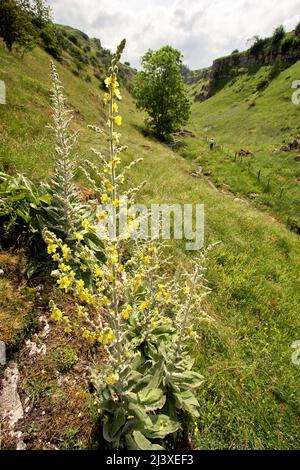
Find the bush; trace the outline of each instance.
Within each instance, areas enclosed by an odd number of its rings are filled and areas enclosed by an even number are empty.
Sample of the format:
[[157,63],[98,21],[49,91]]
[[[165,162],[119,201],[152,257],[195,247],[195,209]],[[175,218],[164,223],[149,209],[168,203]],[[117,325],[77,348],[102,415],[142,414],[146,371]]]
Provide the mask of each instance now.
[[45,51],[49,53],[51,56],[57,60],[60,60],[62,56],[62,48],[60,44],[59,43],[59,39],[58,34],[54,28],[45,28],[40,31],[40,36],[42,40]]
[[77,37],[72,33],[71,35],[70,33],[68,37],[69,39],[74,45],[79,46],[79,42]]
[[253,45],[250,47],[249,52],[251,54],[256,56],[260,54],[264,49],[268,41],[267,39],[260,38],[257,36],[255,36]]
[[281,51],[284,55],[285,54],[290,50],[299,46],[299,41],[298,37],[290,35],[285,37],[281,44]]
[[295,30],[295,35],[298,37],[300,37],[300,22],[296,25]]
[[284,66],[281,61],[277,59],[271,67],[271,68],[268,75],[270,81],[271,80],[272,80],[278,76],[284,68]]

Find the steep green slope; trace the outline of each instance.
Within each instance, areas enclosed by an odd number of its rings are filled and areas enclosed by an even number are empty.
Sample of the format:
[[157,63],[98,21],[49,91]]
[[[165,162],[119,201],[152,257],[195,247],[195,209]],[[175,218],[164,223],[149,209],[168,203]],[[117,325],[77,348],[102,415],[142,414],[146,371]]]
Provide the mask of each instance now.
[[[198,368],[205,377],[205,383],[199,394],[201,405],[199,448],[300,448],[299,427],[300,404],[299,389],[300,369],[291,363],[291,343],[300,338],[300,281],[299,277],[300,257],[299,238],[267,215],[211,188],[205,179],[195,179],[189,174],[198,167],[195,162],[184,159],[153,139],[144,137],[140,131],[143,115],[136,110],[129,94],[125,92],[120,111],[124,118],[123,141],[129,148],[124,157],[126,162],[141,156],[143,161],[131,174],[129,185],[148,180],[140,196],[140,202],[204,203],[206,214],[206,244],[217,241],[221,242],[211,255],[207,273],[208,282],[212,292],[205,307],[215,321],[210,325],[202,324],[197,326],[200,337],[199,343],[190,351],[195,357]],[[1,151],[0,157],[5,169],[22,171],[37,179],[50,175],[52,167],[51,134],[45,127],[50,119],[48,65],[49,56],[38,48],[22,60],[8,54],[0,45],[1,77],[7,84],[7,106],[0,106]],[[100,90],[96,78],[89,83],[74,75],[70,69],[58,63],[58,69],[65,87],[70,105],[75,109],[75,127],[80,129],[79,161],[89,156],[89,146],[96,146],[95,135],[86,129],[87,123],[103,124]],[[204,126],[213,125],[223,105],[216,100],[216,110],[210,99],[206,103],[194,105],[192,126],[199,137],[204,136]],[[186,252],[184,242],[173,242],[170,248],[175,264],[186,264],[196,253]],[[190,155],[197,156],[202,152],[203,159],[208,159],[207,147],[201,140],[191,138],[188,143]],[[218,139],[224,135],[220,122],[214,132]],[[241,108],[247,110],[247,103],[241,100]],[[226,122],[233,114],[228,110]],[[234,93],[230,87],[225,93]]]
[[[190,127],[194,130],[197,138],[187,140],[187,147],[182,154],[187,157],[196,159],[205,170],[211,173],[211,178],[218,184],[227,184],[234,192],[248,197],[256,204],[262,205],[283,221],[299,218],[300,208],[300,163],[294,159],[300,152],[300,148],[289,152],[279,150],[284,143],[289,143],[293,138],[300,138],[299,107],[292,103],[292,94],[295,90],[291,88],[293,81],[300,77],[300,62],[298,61],[267,84],[270,67],[262,67],[255,73],[245,73],[232,80],[223,89],[203,103],[193,103]],[[215,137],[219,148],[212,152],[208,152],[208,145],[205,139]],[[241,158],[233,157],[241,149],[252,151],[253,156]]]

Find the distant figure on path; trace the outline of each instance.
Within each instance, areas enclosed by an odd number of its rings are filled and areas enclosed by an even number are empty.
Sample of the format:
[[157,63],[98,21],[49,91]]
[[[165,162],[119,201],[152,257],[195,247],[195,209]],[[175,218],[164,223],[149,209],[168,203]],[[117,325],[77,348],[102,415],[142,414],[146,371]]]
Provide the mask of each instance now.
[[214,148],[215,144],[215,141],[212,137],[209,141],[210,150],[212,150]]

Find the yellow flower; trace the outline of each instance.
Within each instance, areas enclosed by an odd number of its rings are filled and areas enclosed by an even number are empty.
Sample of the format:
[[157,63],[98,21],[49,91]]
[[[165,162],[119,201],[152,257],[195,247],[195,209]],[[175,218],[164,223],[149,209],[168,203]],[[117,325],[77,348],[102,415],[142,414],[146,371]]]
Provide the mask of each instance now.
[[58,246],[59,245],[55,244],[52,243],[48,245],[47,250],[48,254],[50,254],[55,253],[58,247]]
[[103,101],[105,105],[107,104],[110,98],[110,95],[107,93],[105,93],[103,97]]
[[156,300],[158,301],[162,299],[163,295],[162,291],[158,291],[158,292],[155,297]]
[[71,270],[71,267],[67,265],[64,263],[60,263],[58,267],[59,267],[60,271],[66,272]]
[[112,385],[113,385],[118,382],[119,378],[119,374],[118,373],[114,373],[116,374],[113,374],[106,376],[105,380],[107,384]]
[[101,267],[97,267],[94,272],[95,276],[98,277],[102,277],[103,275],[103,269]]
[[83,280],[80,280],[76,281],[76,287],[78,291],[82,291],[80,290],[84,289],[84,287],[85,285]]
[[87,288],[85,288],[81,290],[79,294],[79,299],[82,301],[87,303],[88,304],[93,304],[95,300],[94,296],[91,294]]
[[125,180],[125,179],[124,175],[122,175],[118,178],[118,182],[121,184],[124,184]]
[[90,223],[88,219],[84,219],[82,222],[82,228],[83,226],[84,230],[88,231],[92,228],[91,227]]
[[55,321],[59,322],[62,319],[63,315],[62,311],[59,309],[55,307],[56,308],[53,308],[51,317],[50,318]]
[[62,247],[62,254],[64,259],[68,259],[69,257],[70,251],[71,251],[69,247],[65,244]]
[[113,104],[113,110],[114,112],[118,112],[119,107],[117,103],[115,101]]
[[111,344],[114,339],[114,334],[111,328],[107,328],[107,329],[101,332],[98,337],[98,341],[103,344]]
[[166,291],[164,292],[164,296],[167,302],[168,301],[169,301],[171,297],[171,292],[170,291]]
[[68,275],[64,275],[59,279],[58,278],[57,283],[60,287],[60,288],[65,290],[65,292],[67,292],[72,283],[73,279]]
[[107,88],[109,88],[111,85],[114,89],[118,88],[119,84],[115,76],[113,75],[111,75],[105,79],[104,82]]
[[76,232],[75,235],[75,237],[78,243],[79,242],[83,240],[83,238],[84,238],[82,233],[78,232]]
[[112,201],[113,206],[118,207],[120,203],[121,202],[117,199],[116,199]]
[[133,310],[132,306],[128,304],[125,308],[123,308],[121,312],[122,316],[124,319],[128,319],[130,314]]
[[113,186],[112,184],[109,180],[105,180],[104,184],[106,189],[108,190],[106,191],[113,191]]
[[141,312],[144,312],[148,307],[149,309],[150,303],[150,299],[148,299],[146,300],[139,305],[139,307],[138,307]]
[[121,160],[119,157],[115,157],[114,159],[109,161],[109,164],[113,166],[120,164]]
[[119,89],[115,88],[117,89],[114,89],[114,93],[117,99],[122,100],[122,97],[120,93]]
[[100,199],[102,204],[108,203],[109,202],[109,198],[107,194],[103,194]]
[[194,428],[193,433],[194,431],[194,436],[200,435],[199,434],[199,429],[196,421],[194,424]]
[[105,211],[101,211],[103,212],[97,214],[97,219],[99,222],[106,219],[108,215],[109,214]]
[[141,285],[142,279],[140,274],[136,274],[134,278],[134,283],[133,285],[135,290],[137,290]]
[[114,118],[114,122],[117,126],[121,126],[122,124],[122,117],[119,115],[118,115]]

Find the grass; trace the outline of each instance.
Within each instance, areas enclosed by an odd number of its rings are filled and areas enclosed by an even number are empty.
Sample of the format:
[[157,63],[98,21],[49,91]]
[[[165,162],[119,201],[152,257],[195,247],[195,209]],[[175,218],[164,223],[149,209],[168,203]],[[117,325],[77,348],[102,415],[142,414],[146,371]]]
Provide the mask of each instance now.
[[[284,111],[288,105],[295,117],[297,112],[281,95],[274,81],[276,100],[272,102],[272,110],[277,107],[284,113],[276,123],[275,131],[267,122],[275,120],[271,112],[266,120],[267,108],[271,103],[266,90],[250,113],[255,112],[247,123],[243,117],[248,109],[246,85],[244,95],[235,89],[236,84],[224,90],[228,100],[220,98],[222,92],[206,102],[194,105],[191,126],[198,137],[187,140],[185,159],[154,139],[144,137],[140,131],[143,115],[136,110],[130,96],[125,91],[120,113],[124,116],[123,141],[129,148],[124,156],[125,162],[142,156],[143,162],[132,171],[127,185],[136,185],[146,178],[147,182],[139,196],[139,202],[204,203],[206,216],[205,230],[206,244],[218,241],[222,242],[213,251],[208,262],[207,279],[212,292],[204,307],[214,319],[213,325],[201,324],[197,326],[200,337],[199,343],[191,352],[195,357],[197,368],[205,376],[205,383],[199,393],[201,407],[199,449],[229,449],[291,449],[300,447],[299,424],[300,409],[299,394],[300,369],[291,362],[291,343],[300,337],[300,249],[299,238],[267,213],[215,190],[202,178],[196,179],[189,175],[200,163],[193,160],[201,154],[201,165],[212,169],[213,177],[228,183],[235,192],[242,179],[239,163],[218,161],[218,150],[213,155],[208,153],[207,146],[200,138],[212,132],[216,139],[233,150],[240,145],[256,151],[256,160],[263,164],[270,148],[281,143],[281,136],[276,130],[285,125],[296,131],[297,121]],[[51,174],[52,162],[50,134],[45,127],[49,120],[49,101],[48,56],[38,48],[22,61],[10,55],[0,46],[0,59],[4,65],[0,80],[4,77],[9,85],[7,106],[0,108],[1,134],[1,161],[37,179]],[[89,123],[102,123],[99,90],[94,83],[87,83],[74,76],[70,70],[59,65],[59,70],[71,105],[76,111],[75,127],[81,129],[79,159],[90,156],[89,147],[96,144],[94,135],[85,129]],[[186,251],[183,240],[171,244],[170,250],[174,258],[174,265],[187,265],[195,253]],[[290,158],[286,171],[291,172],[296,168],[291,157],[276,153],[273,159]],[[287,203],[291,214],[295,213],[297,200],[289,196]],[[227,163],[237,170],[235,174],[228,170]],[[293,77],[297,75],[300,66],[295,65]],[[250,190],[252,179],[244,177]],[[290,212],[282,209],[282,217]],[[36,86],[28,86],[33,79]],[[272,136],[266,131],[272,128]]]

